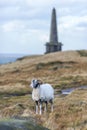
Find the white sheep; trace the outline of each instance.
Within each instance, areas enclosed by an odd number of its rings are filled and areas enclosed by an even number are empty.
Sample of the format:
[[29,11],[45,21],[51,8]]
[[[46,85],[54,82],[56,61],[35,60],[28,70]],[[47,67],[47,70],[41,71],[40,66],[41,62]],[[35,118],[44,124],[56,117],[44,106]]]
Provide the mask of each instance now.
[[32,98],[36,103],[36,114],[38,114],[38,104],[40,107],[40,116],[42,113],[42,103],[45,102],[45,112],[47,109],[47,105],[49,101],[51,104],[51,111],[53,111],[53,103],[54,95],[54,91],[53,87],[49,84],[43,84],[39,81],[41,80],[33,79],[31,82],[30,86],[33,88],[32,94]]

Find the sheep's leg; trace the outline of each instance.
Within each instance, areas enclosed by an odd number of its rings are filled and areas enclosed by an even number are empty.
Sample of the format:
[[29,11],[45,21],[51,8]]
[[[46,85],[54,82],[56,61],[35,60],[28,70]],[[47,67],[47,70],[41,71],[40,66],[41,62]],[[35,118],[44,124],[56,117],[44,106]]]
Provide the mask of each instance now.
[[51,106],[51,112],[53,112],[53,100],[52,99],[50,100]]
[[42,113],[42,103],[40,103],[40,116]]
[[38,101],[36,101],[36,114],[38,114]]
[[39,102],[40,106],[39,105],[40,109],[40,116],[42,113],[42,102],[40,98]]
[[48,105],[47,101],[45,101],[45,105],[44,112],[48,111],[47,110],[47,103]]

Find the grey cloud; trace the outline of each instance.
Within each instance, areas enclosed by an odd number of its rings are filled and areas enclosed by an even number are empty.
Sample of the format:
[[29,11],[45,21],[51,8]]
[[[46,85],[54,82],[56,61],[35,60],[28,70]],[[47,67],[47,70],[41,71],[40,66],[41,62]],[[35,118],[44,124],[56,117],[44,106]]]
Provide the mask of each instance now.
[[[87,15],[87,0],[47,0],[38,0],[34,1],[30,0],[0,0],[0,35],[2,34],[2,37],[0,41],[3,41],[3,45],[5,46],[7,42],[7,38],[8,40],[8,48],[10,45],[12,41],[14,45],[15,44],[14,41],[16,42],[17,40],[20,44],[21,42],[21,37],[24,37],[24,41],[22,42],[30,43],[28,42],[32,43],[31,48],[32,50],[32,45],[37,42],[37,43],[41,45],[41,41],[39,40],[41,36],[41,35],[40,35],[44,29],[44,33],[42,35],[46,35],[48,30],[48,33],[50,28],[51,14],[52,8],[55,7],[57,12],[58,24],[62,23],[61,24],[61,28],[62,28],[61,32],[59,29],[59,34],[62,36],[59,36],[65,45],[63,46],[67,48],[69,43],[74,43],[78,42],[76,41],[77,39],[79,44],[79,42],[82,34],[79,35],[80,31],[79,30],[77,34],[76,32],[75,35],[73,29],[72,31],[70,27],[76,26],[74,27],[84,28],[82,27],[86,28],[87,27],[87,23],[81,19],[79,18],[85,15],[86,17]],[[3,25],[9,25],[8,27],[11,25],[9,24],[15,21],[18,21],[17,32],[13,31],[2,33],[1,27]],[[32,31],[29,34],[29,30],[33,30],[38,30],[38,39],[37,41],[36,33],[31,33],[34,31]],[[77,19],[77,23],[75,25],[73,23],[73,19],[72,21],[70,20],[75,18],[76,21]],[[63,28],[62,25],[64,25],[65,24],[69,25],[67,30],[67,25],[66,28]],[[83,37],[85,39],[84,44],[87,43],[85,38],[86,36]],[[78,33],[79,37],[79,38],[76,39]],[[9,39],[8,39],[7,35],[7,34],[9,35]],[[73,47],[74,49],[76,45],[73,45]],[[19,53],[18,47],[16,49]],[[25,36],[25,33],[27,33],[27,36]],[[72,23],[73,25],[74,26],[70,26]],[[28,48],[31,46],[29,44],[29,47],[25,47]],[[15,34],[18,32],[18,35]],[[21,27],[18,26],[21,25]],[[31,38],[32,36],[33,38],[33,39]],[[73,34],[73,39],[72,37]],[[58,26],[60,26],[59,24]],[[28,35],[30,34],[30,36]],[[69,16],[71,17],[68,17]],[[13,39],[10,39],[11,38]],[[83,42],[83,39],[82,40]]]
[[87,22],[82,22],[78,24],[77,27],[84,28],[86,28],[87,30]]
[[[25,0],[25,3],[24,0],[10,0],[7,2],[6,2],[7,0],[3,0],[3,2],[0,2],[0,5],[4,5],[2,7],[4,8],[0,8],[0,19],[1,21],[16,20],[24,20],[22,21],[27,20],[37,19],[44,20],[49,20],[51,16],[51,11],[52,7],[52,5],[50,6],[47,5],[45,3],[42,9],[42,7],[41,8],[39,4],[37,4],[39,6],[34,7],[33,8],[33,4],[31,5],[28,4],[28,6],[26,2],[28,0]],[[54,0],[54,7],[56,8],[57,12],[57,16],[60,17],[67,15],[81,15],[81,14],[83,15],[82,11],[83,12],[85,13],[84,3],[80,2],[78,2],[78,0],[77,1],[76,3],[74,0],[74,2],[67,0],[65,0],[65,2],[62,0],[63,1],[58,1]],[[35,6],[35,2],[34,1],[34,6]],[[46,5],[46,6],[44,9],[45,4]],[[36,2],[38,3],[38,1]],[[42,6],[42,5],[40,2],[41,5]],[[50,3],[48,4],[50,5]],[[7,4],[7,8],[6,6]],[[50,7],[51,7],[50,9],[49,7]]]

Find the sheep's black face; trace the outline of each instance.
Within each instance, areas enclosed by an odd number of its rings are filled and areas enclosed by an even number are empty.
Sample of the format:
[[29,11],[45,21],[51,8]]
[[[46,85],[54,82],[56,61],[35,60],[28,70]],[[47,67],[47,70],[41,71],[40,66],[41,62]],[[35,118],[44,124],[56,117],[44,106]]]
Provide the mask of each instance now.
[[38,80],[34,79],[30,82],[32,83],[29,85],[33,88],[37,88],[36,87],[38,83]]

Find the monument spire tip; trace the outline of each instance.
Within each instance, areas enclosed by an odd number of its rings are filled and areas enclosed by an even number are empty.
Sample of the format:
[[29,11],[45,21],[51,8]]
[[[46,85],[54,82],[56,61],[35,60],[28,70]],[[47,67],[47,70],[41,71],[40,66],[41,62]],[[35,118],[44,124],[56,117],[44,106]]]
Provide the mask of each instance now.
[[54,6],[53,9],[54,10],[56,10]]

